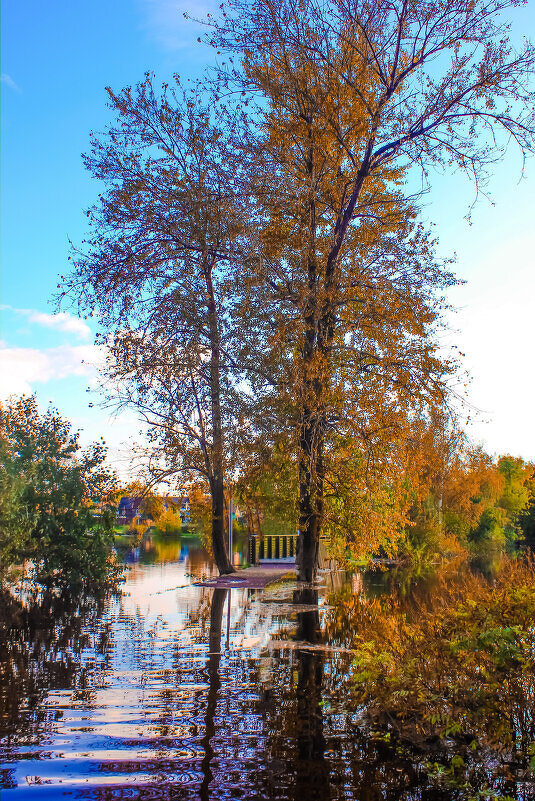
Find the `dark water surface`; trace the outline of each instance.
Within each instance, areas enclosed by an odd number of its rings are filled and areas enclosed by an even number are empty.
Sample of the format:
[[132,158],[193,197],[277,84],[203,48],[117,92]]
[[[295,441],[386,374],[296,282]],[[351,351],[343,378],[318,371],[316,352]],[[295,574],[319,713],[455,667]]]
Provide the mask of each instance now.
[[[127,552],[128,570],[122,596],[103,603],[46,612],[1,633],[0,674],[0,801],[31,799],[196,799],[359,799],[369,801],[384,799],[454,799],[468,796],[429,781],[422,760],[405,758],[368,731],[361,711],[352,711],[344,685],[352,656],[342,638],[329,642],[324,629],[328,594],[349,581],[354,592],[380,592],[380,587],[341,573],[322,573],[317,593],[311,590],[304,606],[294,605],[295,582],[277,583],[264,591],[215,589],[194,584],[215,573],[200,544],[192,538],[177,540],[152,538],[141,550]],[[526,784],[503,787],[516,799],[535,798]]]

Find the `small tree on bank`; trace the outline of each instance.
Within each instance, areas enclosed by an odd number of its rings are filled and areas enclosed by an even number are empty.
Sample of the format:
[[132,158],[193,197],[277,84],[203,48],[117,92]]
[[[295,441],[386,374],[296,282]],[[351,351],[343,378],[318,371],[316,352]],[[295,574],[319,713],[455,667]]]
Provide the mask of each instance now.
[[99,590],[114,582],[118,574],[112,556],[114,512],[96,513],[96,503],[111,495],[115,487],[115,478],[104,466],[106,448],[101,442],[84,451],[79,447],[77,434],[72,433],[70,424],[52,407],[40,415],[35,397],[22,397],[0,405],[0,582],[7,568],[29,559],[33,565],[32,577],[48,588],[76,589],[81,586]]

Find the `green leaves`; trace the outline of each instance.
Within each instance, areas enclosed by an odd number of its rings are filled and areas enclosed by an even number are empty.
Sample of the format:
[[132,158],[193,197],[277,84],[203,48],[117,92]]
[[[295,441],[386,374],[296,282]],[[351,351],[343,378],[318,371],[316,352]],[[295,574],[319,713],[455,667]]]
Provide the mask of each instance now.
[[[373,729],[412,753],[434,755],[424,768],[436,785],[459,790],[459,800],[503,798],[498,790],[514,765],[520,771],[535,770],[535,744],[533,734],[535,715],[535,565],[533,558],[517,559],[502,558],[498,572],[489,580],[459,562],[443,566],[432,582],[416,581],[408,597],[403,597],[403,585],[391,577],[390,594],[373,598],[368,594],[342,591],[329,597],[331,607],[325,624],[330,641],[339,641],[354,649],[355,656],[349,684],[355,706]],[[489,789],[481,785],[482,775],[488,779]]]
[[49,587],[71,587],[86,585],[103,585],[116,577],[117,572],[111,561],[112,530],[113,518],[104,508],[98,508],[91,499],[95,496],[103,500],[115,487],[114,477],[104,465],[106,451],[103,443],[96,443],[86,451],[80,451],[77,433],[72,433],[70,424],[52,407],[41,415],[35,397],[23,397],[0,406],[0,553],[3,565],[13,565],[30,558],[33,578]]

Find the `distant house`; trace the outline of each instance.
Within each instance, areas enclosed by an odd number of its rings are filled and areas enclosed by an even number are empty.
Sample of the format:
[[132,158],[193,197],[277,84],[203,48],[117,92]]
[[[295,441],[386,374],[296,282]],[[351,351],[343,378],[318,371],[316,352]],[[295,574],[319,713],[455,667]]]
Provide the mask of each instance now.
[[117,511],[117,523],[122,524],[128,524],[132,522],[134,518],[138,516],[140,506],[142,501],[142,497],[133,497],[123,496],[120,500]]
[[190,507],[189,498],[186,496],[167,496],[164,500],[165,509],[172,509],[180,514],[181,519],[183,523],[190,521]]
[[[143,519],[146,517],[139,512],[143,499],[142,497],[136,497],[122,496],[117,509],[117,523],[122,524],[130,524],[136,518]],[[171,509],[179,513],[181,518],[182,522],[190,522],[190,509],[189,498],[186,496],[165,496],[163,499],[165,509]]]

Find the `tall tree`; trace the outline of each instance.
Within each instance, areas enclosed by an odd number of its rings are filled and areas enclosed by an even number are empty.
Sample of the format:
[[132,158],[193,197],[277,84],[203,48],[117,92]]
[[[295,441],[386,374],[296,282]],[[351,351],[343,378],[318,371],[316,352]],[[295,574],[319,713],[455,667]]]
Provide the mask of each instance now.
[[220,125],[214,125],[214,113],[196,92],[165,85],[159,97],[148,74],[143,83],[116,94],[108,90],[116,120],[104,134],[92,136],[92,151],[84,158],[87,169],[106,186],[98,204],[87,212],[94,232],[76,253],[73,270],[63,283],[63,296],[74,298],[81,313],[97,314],[104,332],[100,340],[107,346],[106,374],[109,397],[116,403],[133,406],[151,425],[156,480],[176,474],[201,477],[209,484],[212,502],[212,549],[220,573],[233,572],[225,544],[224,473],[226,460],[225,427],[234,416],[235,387],[232,325],[233,307],[239,303],[236,269],[239,240],[243,233],[244,212],[232,187],[241,167],[233,162],[222,133],[232,124],[221,107],[217,109]]
[[[257,193],[263,221],[269,220],[263,243],[264,264],[283,271],[280,283],[271,275],[271,285],[283,304],[291,298],[288,274],[298,282],[301,342],[298,360],[300,375],[299,471],[300,477],[300,577],[308,581],[315,575],[319,537],[324,516],[325,440],[333,379],[333,351],[336,340],[344,341],[345,327],[340,305],[348,286],[346,266],[357,246],[361,254],[378,239],[369,233],[371,219],[378,223],[380,240],[387,229],[394,235],[406,212],[396,190],[411,165],[419,165],[426,176],[431,167],[458,168],[468,173],[478,185],[512,138],[524,154],[534,150],[535,96],[530,86],[535,64],[534,47],[527,42],[519,53],[513,50],[501,15],[515,0],[465,0],[420,2],[412,0],[267,0],[252,4],[244,0],[231,0],[221,19],[213,22],[209,39],[214,46],[239,58],[235,64],[221,66],[219,80],[238,88],[256,108],[264,166]],[[437,374],[421,361],[419,348],[410,348],[403,369],[407,394],[415,386],[437,388]],[[378,347],[371,357],[372,363],[393,364]],[[393,371],[387,392],[403,386]],[[368,367],[364,357],[357,372],[365,379]]]
[[[318,523],[329,541],[329,551],[343,557],[347,549],[359,557],[383,547],[391,548],[403,530],[410,505],[405,487],[411,455],[405,441],[412,436],[412,418],[425,407],[440,407],[447,392],[446,382],[456,364],[437,353],[436,333],[442,308],[441,293],[455,280],[445,267],[434,260],[432,243],[410,214],[399,214],[385,226],[384,221],[360,227],[341,263],[336,300],[336,327],[327,357],[306,363],[301,346],[305,331],[306,267],[285,259],[268,266],[264,277],[263,306],[274,322],[271,336],[267,370],[274,384],[271,395],[261,383],[258,387],[260,440],[255,461],[244,478],[246,482],[269,479],[265,472],[271,470],[279,493],[285,492],[279,480],[289,469],[284,465],[293,459],[297,469],[308,464],[300,427],[305,409],[313,410],[322,420],[321,438],[317,430],[308,449],[322,457],[315,476],[301,472],[301,495],[317,490]],[[311,501],[300,521],[301,534],[305,532]],[[317,557],[319,534],[315,541],[313,560]]]

